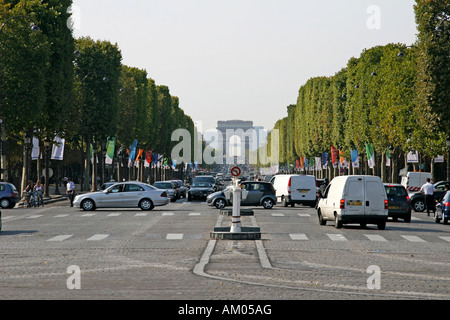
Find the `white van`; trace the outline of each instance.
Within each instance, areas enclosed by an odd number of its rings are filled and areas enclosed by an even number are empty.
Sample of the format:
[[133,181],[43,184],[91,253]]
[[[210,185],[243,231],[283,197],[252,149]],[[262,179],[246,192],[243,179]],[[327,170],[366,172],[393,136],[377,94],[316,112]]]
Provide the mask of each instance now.
[[270,181],[276,192],[277,202],[281,202],[282,205],[286,207],[289,205],[293,206],[297,203],[315,207],[317,200],[317,184],[314,176],[306,175],[275,175]]
[[414,193],[419,192],[422,186],[427,182],[427,178],[433,179],[431,173],[425,172],[406,172],[403,176],[402,174],[401,184],[405,187],[409,194],[410,193]]
[[325,191],[323,197],[319,199],[317,210],[320,224],[325,226],[327,221],[335,221],[335,228],[341,228],[343,224],[350,223],[359,223],[363,228],[367,224],[377,224],[379,230],[385,229],[386,223],[388,216],[388,202],[386,192],[382,182],[380,178],[375,176],[341,176],[333,179]]

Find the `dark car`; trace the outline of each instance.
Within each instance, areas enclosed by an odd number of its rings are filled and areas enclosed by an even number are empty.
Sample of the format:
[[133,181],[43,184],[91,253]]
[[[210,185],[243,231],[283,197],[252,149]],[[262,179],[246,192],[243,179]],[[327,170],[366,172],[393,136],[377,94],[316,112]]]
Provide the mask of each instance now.
[[395,222],[399,218],[403,219],[404,221],[409,223],[411,220],[411,201],[409,197],[406,189],[403,185],[399,184],[384,184],[387,196],[388,202],[388,217],[391,217]]
[[[425,199],[423,194],[419,192],[412,195],[411,198],[412,209],[417,212],[421,212],[425,211],[426,207]],[[446,185],[450,184],[450,181],[442,181],[435,184],[434,184],[436,191],[434,194],[435,200],[438,201],[443,197],[446,192],[445,187],[447,186]]]
[[[271,209],[277,202],[275,191],[271,183],[267,182],[248,181],[241,183],[243,191],[242,192],[241,206],[262,206],[266,209]],[[231,204],[234,196],[230,195],[230,202]]]
[[214,188],[212,184],[208,182],[204,182],[194,181],[194,183],[193,183],[188,191],[188,201],[190,201],[194,199],[206,199],[208,195],[215,192]]
[[181,180],[170,180],[173,182],[178,185],[179,191],[179,196],[185,198],[187,194],[186,188]]
[[205,183],[210,183],[215,191],[218,191],[219,189],[219,185],[218,187],[217,180],[212,176],[198,176],[194,178],[192,184]]
[[435,222],[438,223],[442,220],[443,224],[447,224],[450,217],[450,191],[447,191],[444,195],[442,199],[437,203],[436,208],[435,218]]
[[14,185],[10,183],[2,183],[4,182],[0,183],[0,207],[3,209],[10,209],[14,208],[16,204],[20,201],[20,197],[19,193]]

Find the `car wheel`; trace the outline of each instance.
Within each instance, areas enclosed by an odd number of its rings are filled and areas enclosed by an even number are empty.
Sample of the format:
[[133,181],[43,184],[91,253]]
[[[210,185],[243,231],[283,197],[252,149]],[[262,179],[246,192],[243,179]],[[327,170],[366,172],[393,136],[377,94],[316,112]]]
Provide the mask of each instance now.
[[339,220],[339,217],[336,213],[335,216],[335,228],[338,229],[342,228],[343,225],[341,220]]
[[9,208],[11,203],[9,199],[3,198],[5,199],[1,199],[0,204],[1,208],[3,209],[7,209]]
[[152,201],[148,199],[142,199],[139,204],[139,208],[144,211],[148,211],[153,209],[154,207],[154,205]]
[[265,199],[262,204],[265,210],[266,209],[272,209],[274,204],[273,200],[269,199]]
[[282,197],[282,201],[280,202],[282,202],[282,206],[285,207],[289,206],[288,205],[288,203],[285,197]]
[[323,217],[319,208],[318,213],[319,223],[322,227],[323,226],[327,224],[327,222]]
[[91,211],[95,210],[95,205],[94,201],[90,199],[85,199],[87,200],[83,200],[83,202],[81,204],[82,209],[85,211]]
[[404,217],[404,222],[406,223],[410,223],[411,221],[411,213],[410,213]]
[[381,221],[383,222],[379,222],[377,225],[379,230],[385,230],[386,225],[386,221]]
[[225,200],[221,199],[217,199],[214,204],[217,209],[221,209],[225,208],[226,205]]
[[423,212],[425,209],[425,204],[423,200],[415,200],[412,205],[415,211],[418,212]]

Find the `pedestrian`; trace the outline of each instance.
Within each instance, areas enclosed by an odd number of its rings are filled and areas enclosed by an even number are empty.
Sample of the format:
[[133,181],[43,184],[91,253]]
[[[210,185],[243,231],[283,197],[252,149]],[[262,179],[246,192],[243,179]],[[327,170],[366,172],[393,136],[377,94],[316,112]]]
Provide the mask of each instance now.
[[427,177],[427,182],[421,187],[420,192],[424,195],[427,213],[428,216],[430,216],[430,209],[434,214],[436,210],[435,207],[435,199],[434,194],[436,190],[433,184],[431,184],[431,179]]
[[38,180],[34,188],[35,197],[37,204],[37,206],[42,205],[42,207],[44,207],[43,194],[43,185],[42,185],[40,180]]
[[[28,207],[32,207],[32,206],[36,207],[35,197],[34,188],[34,182],[31,180],[29,180],[29,182],[24,192],[26,192],[27,206]],[[32,197],[33,201],[33,205],[30,201]]]
[[71,178],[68,178],[67,181],[67,185],[66,183],[67,190],[66,192],[68,196],[70,202],[70,206],[73,207],[73,203],[75,195],[75,185]]

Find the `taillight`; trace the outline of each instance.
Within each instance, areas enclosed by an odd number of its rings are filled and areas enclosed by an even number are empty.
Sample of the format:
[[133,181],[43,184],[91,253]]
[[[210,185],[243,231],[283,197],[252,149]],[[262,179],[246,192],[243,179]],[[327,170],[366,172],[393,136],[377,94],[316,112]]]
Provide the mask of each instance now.
[[288,192],[290,195],[291,191],[291,178],[289,178],[288,187]]
[[444,205],[446,207],[450,207],[450,202],[445,202]]
[[407,202],[410,203],[411,201],[410,197],[408,196],[406,196]]
[[388,200],[386,200],[388,199],[384,200],[384,205],[385,203],[384,209],[387,210],[388,210]]
[[161,197],[167,197],[167,192],[163,192],[161,195]]
[[15,197],[15,194],[12,190],[11,193],[11,197]]
[[341,199],[340,202],[340,209],[345,209],[345,199]]

